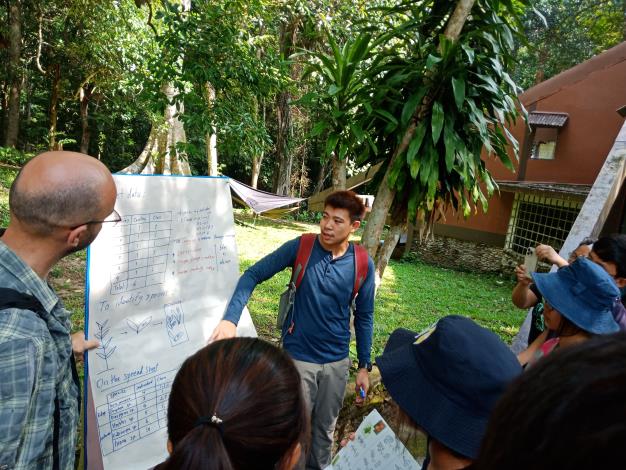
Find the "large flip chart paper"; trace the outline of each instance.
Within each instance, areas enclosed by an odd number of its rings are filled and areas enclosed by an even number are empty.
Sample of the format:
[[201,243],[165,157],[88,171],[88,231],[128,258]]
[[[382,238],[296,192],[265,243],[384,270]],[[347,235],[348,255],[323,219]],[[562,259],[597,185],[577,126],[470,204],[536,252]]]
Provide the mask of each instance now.
[[[238,266],[230,191],[226,179],[161,176],[114,175],[118,193],[116,208],[124,220],[116,224],[104,224],[99,236],[88,250],[88,337],[99,339],[101,346],[88,354],[88,371],[95,413],[87,425],[96,427],[104,469],[148,469],[166,458],[166,418],[170,388],[175,375],[183,360],[204,345],[223,314],[238,279]],[[242,317],[238,330],[239,336],[257,336],[247,310]],[[99,467],[99,456],[88,456],[89,468]],[[88,435],[95,435],[92,428]]]

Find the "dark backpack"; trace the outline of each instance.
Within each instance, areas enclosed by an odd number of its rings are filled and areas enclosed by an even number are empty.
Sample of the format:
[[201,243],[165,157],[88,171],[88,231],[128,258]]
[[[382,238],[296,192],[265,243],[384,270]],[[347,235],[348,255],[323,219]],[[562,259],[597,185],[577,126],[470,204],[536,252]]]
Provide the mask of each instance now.
[[[13,289],[7,288],[0,288],[0,311],[12,308],[34,311],[43,320],[41,313],[46,311],[37,298],[31,295],[22,293]],[[54,406],[53,443],[53,470],[58,470],[60,465],[59,462],[59,446],[60,424],[60,403],[58,397],[55,395]],[[72,373],[72,378],[80,391],[80,385],[79,378],[73,353],[70,353],[70,365]],[[81,402],[80,392],[78,395],[78,407],[80,412]]]
[[[287,332],[291,334],[295,325],[293,317],[293,306],[297,289],[302,281],[317,235],[313,233],[308,233],[301,236],[300,243],[292,271],[291,278],[286,290],[281,295],[279,302],[279,308],[277,320],[277,325],[282,337],[283,326],[288,317],[290,317],[290,324]],[[358,244],[353,244],[355,252],[355,273],[354,284],[351,299],[351,312],[355,311],[355,303],[358,292],[368,274],[368,254],[366,249],[362,246]]]

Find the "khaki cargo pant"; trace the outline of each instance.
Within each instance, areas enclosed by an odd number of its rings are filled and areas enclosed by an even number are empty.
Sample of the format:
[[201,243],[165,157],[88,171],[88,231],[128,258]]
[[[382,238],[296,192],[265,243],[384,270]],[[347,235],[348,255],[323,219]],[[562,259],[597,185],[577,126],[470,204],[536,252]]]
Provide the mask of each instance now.
[[309,470],[322,470],[330,464],[334,431],[338,415],[341,409],[349,373],[350,360],[347,358],[336,362],[321,364],[317,364],[294,360],[300,374],[304,397],[311,414],[311,442],[305,466],[303,458],[297,468]]

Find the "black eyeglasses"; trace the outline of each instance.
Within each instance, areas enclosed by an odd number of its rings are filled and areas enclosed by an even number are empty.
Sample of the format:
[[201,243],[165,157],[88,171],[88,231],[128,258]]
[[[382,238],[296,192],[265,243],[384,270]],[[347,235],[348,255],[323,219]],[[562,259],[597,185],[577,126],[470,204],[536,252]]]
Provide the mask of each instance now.
[[118,212],[114,209],[112,213],[103,220],[92,220],[84,223],[83,225],[96,224],[108,223],[112,223],[114,225],[121,221],[122,219]]

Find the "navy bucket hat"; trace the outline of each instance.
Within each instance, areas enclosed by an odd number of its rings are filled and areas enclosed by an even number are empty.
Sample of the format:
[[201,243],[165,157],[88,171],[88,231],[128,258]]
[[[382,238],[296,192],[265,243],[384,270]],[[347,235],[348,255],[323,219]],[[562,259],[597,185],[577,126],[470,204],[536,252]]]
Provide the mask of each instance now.
[[431,437],[452,450],[471,459],[476,459],[491,411],[507,386],[522,370],[517,358],[495,334],[464,317],[453,315],[442,318],[431,328],[420,334],[404,329],[397,329],[391,335],[382,356],[377,357],[376,361],[381,373],[383,383],[393,399],[408,416]]
[[584,331],[594,334],[607,334],[616,332],[620,329],[613,317],[612,311],[614,303],[620,295],[620,291],[611,276],[599,265],[585,258],[578,258],[575,262],[552,273],[533,273],[532,278],[544,299],[558,312]]

